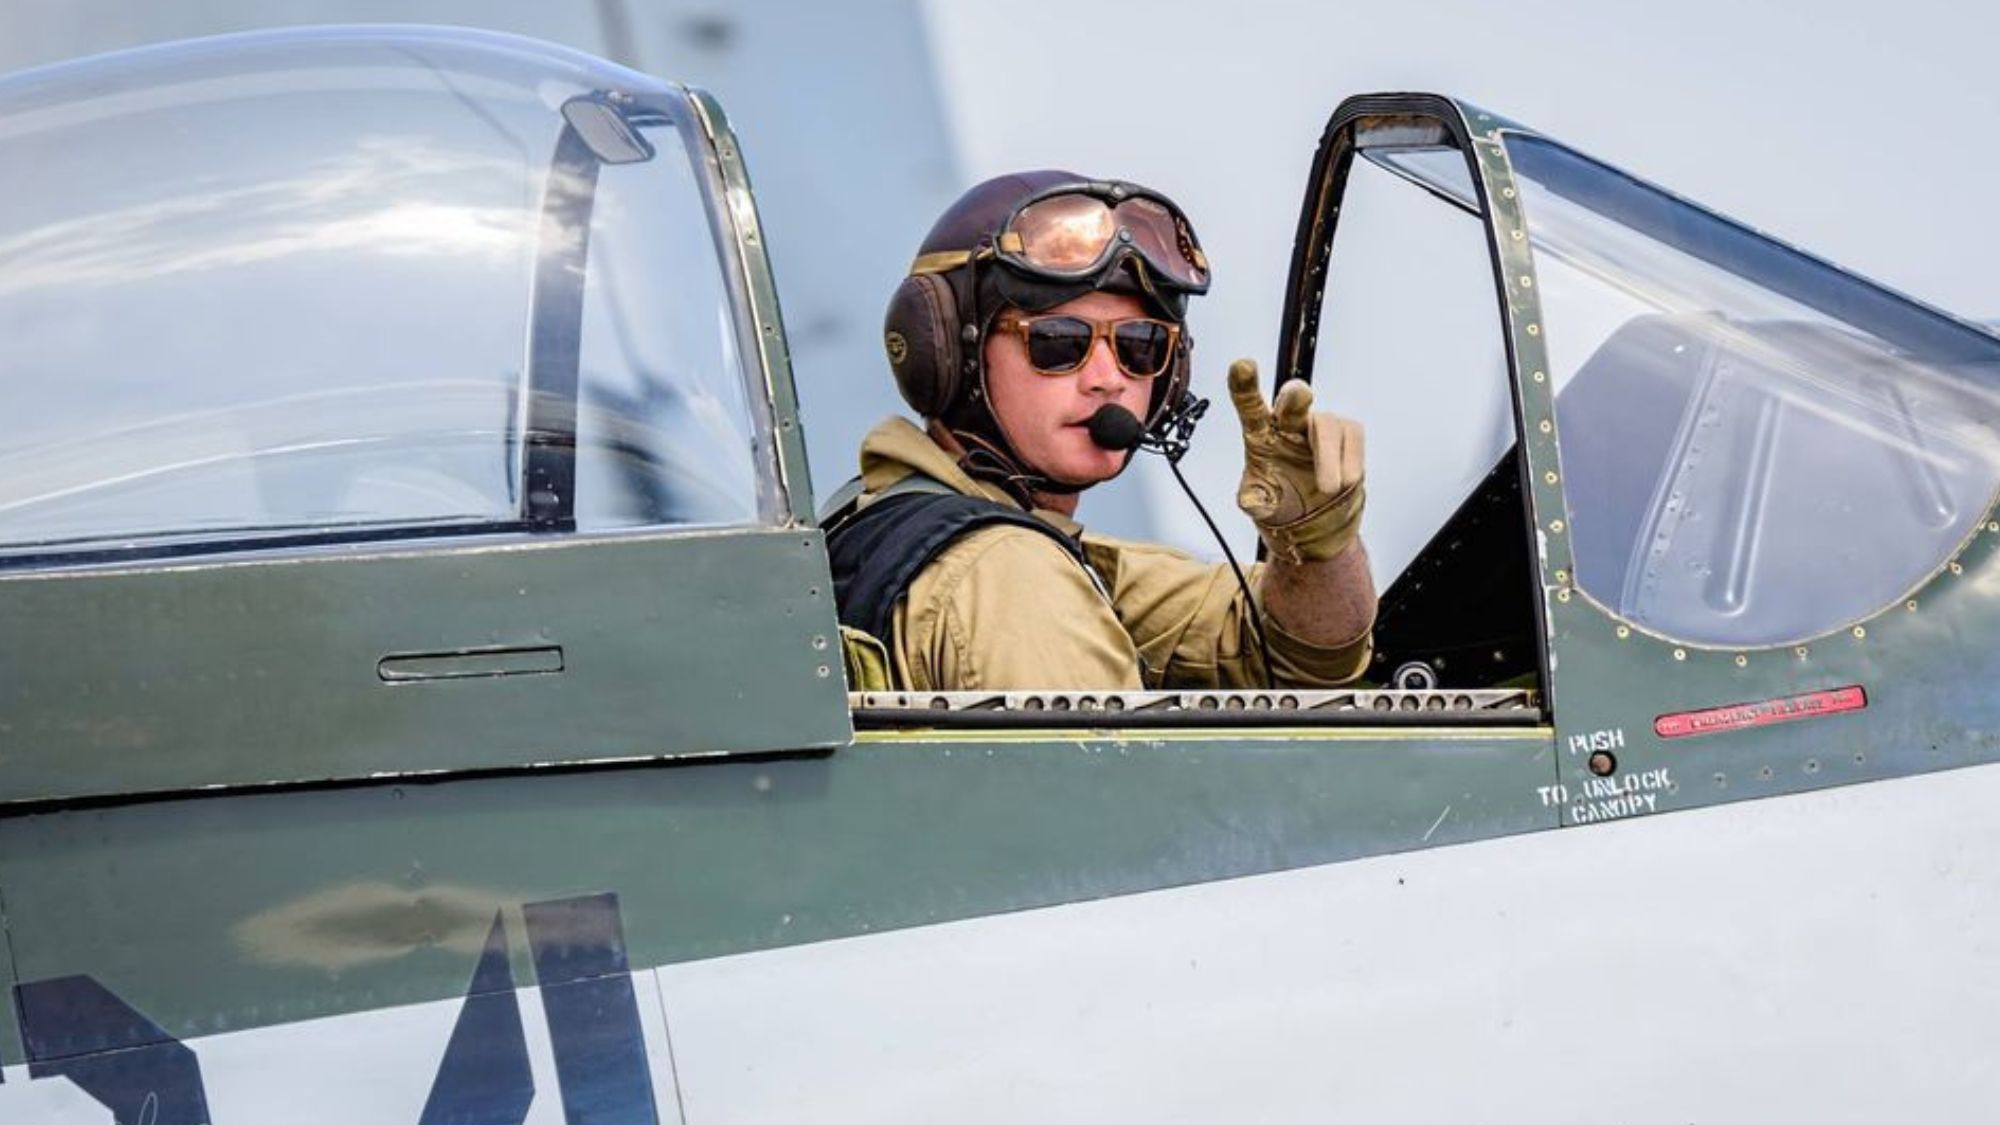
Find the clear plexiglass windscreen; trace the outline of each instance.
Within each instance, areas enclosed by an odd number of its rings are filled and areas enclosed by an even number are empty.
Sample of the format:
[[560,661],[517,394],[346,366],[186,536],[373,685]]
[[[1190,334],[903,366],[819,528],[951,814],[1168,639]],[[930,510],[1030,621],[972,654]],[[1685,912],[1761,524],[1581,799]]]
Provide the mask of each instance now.
[[1675,639],[1732,647],[1791,643],[1846,626],[1900,600],[1942,567],[1985,517],[2000,486],[2000,342],[1544,140],[1513,134],[1506,142],[1520,188],[1541,296],[1578,585],[1619,616]]
[[[1388,589],[1516,443],[1506,352],[1482,221],[1446,185],[1470,184],[1466,158],[1458,149],[1440,148],[1366,149],[1351,167],[1329,256],[1312,381],[1327,407],[1356,419],[1366,428],[1368,503],[1363,516],[1363,535],[1378,588]],[[1413,190],[1405,179],[1413,180],[1435,193]]]
[[[764,406],[747,381],[697,133],[669,111],[634,123],[652,159],[568,169],[589,220],[566,222],[546,206],[567,100],[635,86],[664,104],[685,104],[669,87],[569,52],[496,35],[375,30],[244,36],[85,61],[0,82],[0,511],[0,555],[21,557],[185,542],[252,545],[283,533],[508,528],[524,519],[524,428],[532,417],[574,418],[575,527],[744,523],[769,517],[775,485]],[[535,298],[539,268],[584,273],[581,309]],[[538,342],[581,373],[545,386],[528,357]]]

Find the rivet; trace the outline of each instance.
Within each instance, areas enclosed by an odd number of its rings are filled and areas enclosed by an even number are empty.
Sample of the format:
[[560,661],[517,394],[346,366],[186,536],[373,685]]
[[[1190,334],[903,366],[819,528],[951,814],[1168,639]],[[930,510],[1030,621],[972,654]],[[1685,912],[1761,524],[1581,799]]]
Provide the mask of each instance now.
[[817,674],[820,678],[830,678],[830,666],[823,664],[818,666],[816,670]]
[[1809,650],[1807,646],[1801,645],[1795,648],[1795,655],[1801,659],[1806,659],[1809,655]]
[[1542,371],[1538,370],[1533,372],[1531,377],[1534,382],[1538,383],[1542,383],[1546,381],[1546,374]]
[[1551,531],[1557,533],[1561,533],[1565,527],[1564,521],[1560,519],[1552,520],[1549,526]]
[[1906,609],[1911,612],[1917,611],[1918,607],[1918,602],[1913,599],[1906,603]]
[[1737,654],[1734,659],[1736,666],[1740,667],[1747,667],[1748,661],[1746,656],[1742,654]]
[[815,650],[822,651],[826,650],[828,646],[828,639],[823,635],[815,635],[812,640],[812,646]]
[[1853,627],[1852,634],[1855,638],[1860,639],[1865,638],[1866,634],[1866,630],[1864,626],[1858,625]]
[[1954,561],[1949,564],[1949,571],[1955,575],[1961,575],[1963,572],[1963,567],[1961,563]]
[[1555,571],[1555,577],[1558,583],[1566,584],[1569,580],[1569,576],[1566,570],[1559,569]]
[[1538,428],[1541,433],[1546,434],[1551,433],[1553,429],[1552,421],[1545,419],[1538,424]]
[[1571,597],[1571,591],[1567,588],[1558,589],[1557,596],[1559,602],[1567,603]]
[[1990,532],[2000,532],[2000,521],[1988,522],[1987,529]]
[[1558,476],[1554,471],[1545,472],[1545,483],[1552,485],[1558,483]]
[[1511,199],[1515,197],[1516,193],[1515,189],[1511,187],[1503,189],[1502,194],[1503,198]]
[[1533,278],[1529,275],[1522,275],[1519,284],[1524,288],[1533,288]]
[[765,334],[773,334],[776,330],[775,325],[767,323],[762,326]]
[[1526,328],[1527,334],[1531,336],[1538,336],[1540,331],[1538,324],[1529,324]]
[[1676,648],[1673,652],[1673,656],[1676,661],[1685,661],[1687,657],[1687,653],[1685,649],[1681,648]]
[[1629,626],[1620,625],[1615,630],[1616,636],[1620,639],[1626,639],[1630,637],[1631,632]]
[[1511,238],[1517,241],[1524,239],[1524,232],[1520,229],[1515,229],[1511,231]]

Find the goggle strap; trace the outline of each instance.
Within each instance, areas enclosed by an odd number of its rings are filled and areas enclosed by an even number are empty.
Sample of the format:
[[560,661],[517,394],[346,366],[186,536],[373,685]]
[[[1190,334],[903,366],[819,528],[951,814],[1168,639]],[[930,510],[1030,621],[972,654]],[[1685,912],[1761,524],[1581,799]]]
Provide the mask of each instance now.
[[908,272],[910,276],[944,273],[963,267],[974,258],[974,251],[941,251],[920,255],[912,263]]

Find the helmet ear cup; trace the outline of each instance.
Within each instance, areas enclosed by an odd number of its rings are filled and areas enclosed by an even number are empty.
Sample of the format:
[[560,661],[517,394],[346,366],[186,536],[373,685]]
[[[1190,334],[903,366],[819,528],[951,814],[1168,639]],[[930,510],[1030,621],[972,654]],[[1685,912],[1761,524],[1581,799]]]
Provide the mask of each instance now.
[[915,411],[926,418],[942,416],[956,402],[962,381],[960,328],[955,293],[943,277],[935,274],[921,274],[905,277],[892,296],[885,319],[884,342],[891,368],[903,397]]

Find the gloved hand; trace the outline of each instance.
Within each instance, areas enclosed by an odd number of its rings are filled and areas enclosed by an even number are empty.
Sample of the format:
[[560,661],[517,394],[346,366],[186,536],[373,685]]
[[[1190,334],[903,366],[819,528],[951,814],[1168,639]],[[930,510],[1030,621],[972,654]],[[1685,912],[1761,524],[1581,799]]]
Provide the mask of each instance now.
[[1360,424],[1329,412],[1312,412],[1313,392],[1301,379],[1285,382],[1269,407],[1262,397],[1255,361],[1241,358],[1229,366],[1228,386],[1244,432],[1245,466],[1238,495],[1238,506],[1256,523],[1272,557],[1294,563],[1336,557],[1355,540],[1364,503],[1364,437]]

